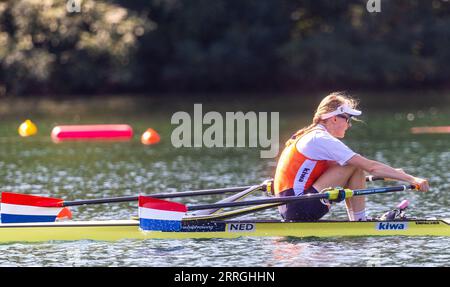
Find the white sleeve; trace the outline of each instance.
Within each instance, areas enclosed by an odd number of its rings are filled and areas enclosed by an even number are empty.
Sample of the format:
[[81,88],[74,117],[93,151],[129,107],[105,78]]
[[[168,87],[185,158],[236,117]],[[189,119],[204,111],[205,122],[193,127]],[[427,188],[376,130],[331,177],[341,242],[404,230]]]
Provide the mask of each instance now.
[[338,139],[326,134],[317,135],[310,137],[310,140],[303,141],[302,139],[297,142],[297,150],[303,154],[307,157],[316,160],[326,160],[338,162],[337,163],[342,166],[345,165],[347,161],[353,157],[356,153]]

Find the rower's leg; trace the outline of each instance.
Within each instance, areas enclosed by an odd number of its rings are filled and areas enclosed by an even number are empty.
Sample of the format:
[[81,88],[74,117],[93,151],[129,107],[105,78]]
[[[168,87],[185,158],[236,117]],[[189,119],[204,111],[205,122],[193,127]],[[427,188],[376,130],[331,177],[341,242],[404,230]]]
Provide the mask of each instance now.
[[349,183],[350,179],[355,172],[356,168],[352,166],[346,166],[332,165],[314,182],[313,186],[316,190],[320,191],[326,188],[331,187],[337,187],[335,186],[345,187]]
[[[365,187],[365,175],[364,171],[360,169],[353,166],[345,166],[333,165],[323,174],[319,178],[313,185],[316,190],[320,191],[328,187],[334,187],[339,186],[352,189],[361,189]],[[350,220],[365,220],[365,197],[353,197],[355,198],[346,199],[347,212]]]
[[[346,203],[347,213],[350,220],[353,221],[366,220],[365,211],[365,197],[363,196],[351,197],[353,198],[346,199]],[[348,182],[345,187],[353,190],[356,189],[362,189],[366,187],[365,172],[361,169],[355,168],[355,169]]]

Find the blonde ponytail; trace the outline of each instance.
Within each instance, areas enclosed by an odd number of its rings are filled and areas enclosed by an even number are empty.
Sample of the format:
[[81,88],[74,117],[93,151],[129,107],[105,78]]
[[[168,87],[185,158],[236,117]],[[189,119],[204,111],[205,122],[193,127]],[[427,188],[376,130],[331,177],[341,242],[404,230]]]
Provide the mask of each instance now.
[[353,109],[357,107],[357,101],[350,96],[344,92],[333,92],[324,98],[320,103],[314,115],[312,122],[309,126],[303,128],[294,133],[288,141],[286,141],[286,147],[292,144],[300,137],[314,129],[315,127],[323,121],[320,117],[324,114],[329,113],[337,109],[340,105],[346,104]]

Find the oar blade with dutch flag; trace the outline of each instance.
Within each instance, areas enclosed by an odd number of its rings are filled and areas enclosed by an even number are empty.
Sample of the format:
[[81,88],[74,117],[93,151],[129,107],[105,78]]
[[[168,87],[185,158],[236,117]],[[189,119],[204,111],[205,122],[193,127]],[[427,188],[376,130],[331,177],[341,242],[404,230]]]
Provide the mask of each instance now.
[[187,206],[183,204],[159,199],[147,196],[139,196],[139,214],[140,228],[145,231],[180,231],[182,227],[182,220],[185,216],[187,211]]
[[39,222],[54,222],[57,218],[66,217],[71,218],[70,210],[62,206],[63,199],[53,198],[33,195],[21,194],[9,192],[2,192],[0,208],[1,216],[1,223],[16,223]]

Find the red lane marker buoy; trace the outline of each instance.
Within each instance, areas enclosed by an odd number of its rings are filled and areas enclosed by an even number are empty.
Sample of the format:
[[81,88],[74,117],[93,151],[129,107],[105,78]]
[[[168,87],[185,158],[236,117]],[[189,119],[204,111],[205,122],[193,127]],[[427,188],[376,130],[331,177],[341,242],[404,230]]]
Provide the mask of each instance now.
[[109,124],[105,125],[71,125],[57,126],[53,128],[51,135],[52,140],[56,143],[67,141],[123,141],[130,140],[133,136],[133,129],[129,125],[121,124]]

